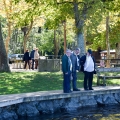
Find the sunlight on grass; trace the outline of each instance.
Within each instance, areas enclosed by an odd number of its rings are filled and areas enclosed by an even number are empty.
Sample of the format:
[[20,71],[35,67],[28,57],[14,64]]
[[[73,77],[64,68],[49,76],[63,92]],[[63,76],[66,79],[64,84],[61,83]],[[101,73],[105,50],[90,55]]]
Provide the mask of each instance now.
[[[63,88],[62,89],[63,80],[63,76],[61,72],[38,72],[34,73],[30,72],[26,73],[15,72],[13,73],[1,73],[0,76],[0,94],[10,94],[21,93],[32,92],[41,91],[58,90],[62,90]],[[77,87],[79,88],[83,88],[83,84],[84,74],[80,72],[78,72],[78,76]],[[108,83],[106,84],[111,85],[116,85],[120,84],[120,81],[118,80],[110,80],[106,82]],[[97,82],[96,76],[94,76],[93,86],[96,86],[96,82]]]

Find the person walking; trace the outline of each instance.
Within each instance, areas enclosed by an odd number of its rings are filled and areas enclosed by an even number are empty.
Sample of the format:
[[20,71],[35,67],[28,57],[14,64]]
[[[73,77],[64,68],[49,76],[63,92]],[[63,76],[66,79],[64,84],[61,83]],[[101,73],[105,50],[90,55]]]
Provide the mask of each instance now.
[[63,79],[64,79],[63,82],[63,92],[66,93],[70,93],[71,92],[70,81],[71,74],[72,70],[72,63],[70,59],[71,51],[72,50],[67,49],[65,54],[63,55],[62,60],[62,65]]
[[38,67],[38,63],[39,57],[38,48],[36,48],[34,55],[35,65],[35,69],[39,68]]
[[72,62],[72,83],[73,91],[79,91],[81,90],[77,88],[77,69],[79,72],[80,66],[80,59],[79,55],[80,53],[80,49],[79,48],[75,48],[73,51],[73,52],[70,57]]
[[26,50],[26,51],[23,57],[23,61],[25,61],[24,68],[25,70],[27,65],[27,63],[30,70],[30,61],[31,59],[29,55],[29,50]]
[[37,48],[35,48],[31,51],[30,56],[32,61],[32,65],[31,69],[34,70],[34,61],[35,63],[34,57],[35,49]]
[[81,66],[81,71],[85,72],[84,73],[84,90],[93,90],[92,85],[93,79],[93,75],[95,72],[95,60],[93,56],[92,55],[92,50],[90,49],[88,49],[87,52],[88,53],[80,58]]

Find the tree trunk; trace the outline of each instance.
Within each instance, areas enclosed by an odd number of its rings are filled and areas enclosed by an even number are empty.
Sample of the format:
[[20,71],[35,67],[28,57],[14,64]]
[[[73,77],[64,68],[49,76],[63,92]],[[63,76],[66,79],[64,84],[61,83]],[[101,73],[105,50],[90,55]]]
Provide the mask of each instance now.
[[64,23],[64,53],[66,53],[66,48],[67,44],[66,39],[66,21],[64,21],[63,25]]
[[23,40],[25,41],[23,41],[24,53],[26,50],[26,46],[27,48],[26,44],[27,44],[28,37],[32,29],[33,24],[33,20],[32,20],[29,28],[26,26],[22,28],[23,33],[24,31],[24,36]]
[[27,48],[26,49],[27,40],[28,36],[26,35],[24,35],[23,42],[24,52],[25,54],[25,52]]
[[5,46],[3,40],[2,33],[1,24],[1,20],[0,23],[0,57],[1,55],[0,60],[0,72],[10,72],[10,68],[9,68],[7,54],[5,48]]
[[57,58],[57,47],[56,34],[56,30],[54,30],[54,57]]
[[84,55],[86,50],[85,49],[85,45],[84,36],[82,32],[78,32],[77,35],[77,45],[80,49],[81,50],[80,54],[81,56]]
[[10,20],[7,26],[8,26],[8,35],[5,42],[5,45],[7,56],[9,51],[9,46],[11,34],[11,25]]
[[11,20],[12,6],[12,0],[6,1],[7,0],[3,0],[5,11],[8,23],[7,21],[8,33],[8,35],[5,42],[5,46],[7,55],[8,55],[9,48],[9,44],[11,36]]
[[120,43],[116,43],[116,54],[115,58],[118,59],[120,59]]
[[[59,43],[60,45],[59,40],[59,35],[56,35],[56,30],[54,30],[54,57],[57,58],[58,57],[59,47],[60,49],[59,45],[60,47]],[[58,36],[58,37],[57,38],[57,36]]]
[[[109,36],[109,16],[107,16],[106,19],[106,40],[107,52],[107,59],[110,59],[110,49]],[[110,66],[110,60],[107,60],[107,65],[105,66],[109,68]]]
[[79,3],[75,1],[74,2],[74,9],[75,17],[74,15],[75,19],[75,25],[77,30],[76,31],[77,42],[77,46],[81,49],[81,53],[80,54],[81,56],[85,54],[85,44],[83,32],[84,20],[86,19],[86,15],[87,11],[86,5],[84,5],[81,15],[80,17],[80,15],[79,6],[78,8]]

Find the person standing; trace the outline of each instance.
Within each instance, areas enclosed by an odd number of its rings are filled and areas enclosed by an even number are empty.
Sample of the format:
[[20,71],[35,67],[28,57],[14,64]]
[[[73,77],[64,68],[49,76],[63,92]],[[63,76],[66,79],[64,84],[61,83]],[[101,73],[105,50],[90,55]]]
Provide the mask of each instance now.
[[73,52],[70,57],[72,62],[72,83],[73,91],[79,91],[81,90],[77,88],[77,69],[79,72],[80,66],[80,59],[79,55],[80,53],[80,49],[79,48],[75,48]]
[[39,68],[38,67],[38,63],[39,57],[38,48],[36,48],[34,55],[35,65],[35,69]]
[[92,85],[93,79],[93,75],[95,72],[95,60],[93,56],[92,55],[92,50],[90,49],[88,49],[87,52],[88,53],[80,58],[81,66],[81,71],[85,72],[84,73],[84,90],[93,90]]
[[30,70],[30,61],[31,59],[29,55],[29,51],[27,49],[23,57],[23,61],[25,61],[24,68],[25,70],[27,65],[28,64]]
[[30,56],[32,61],[32,65],[31,69],[34,70],[34,62],[35,62],[34,58],[35,48],[31,51]]
[[64,79],[63,82],[63,92],[66,93],[70,93],[71,92],[70,81],[71,74],[72,70],[72,63],[70,59],[71,51],[72,50],[67,49],[65,54],[63,55],[62,60],[62,65],[63,79]]

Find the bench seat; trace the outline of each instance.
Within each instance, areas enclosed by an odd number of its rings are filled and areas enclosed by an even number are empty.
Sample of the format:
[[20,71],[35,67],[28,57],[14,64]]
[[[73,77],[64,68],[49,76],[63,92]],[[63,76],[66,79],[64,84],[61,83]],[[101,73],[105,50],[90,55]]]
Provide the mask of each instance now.
[[109,72],[113,73],[116,72],[120,72],[120,68],[119,67],[117,68],[97,68],[97,85],[100,85],[100,79],[104,80],[103,81],[103,85],[106,86],[105,82],[106,84],[106,79],[119,79],[120,78],[120,74],[113,75],[105,74],[107,73],[111,73]]
[[120,78],[120,76],[109,76],[99,75],[98,77],[101,79],[107,78],[105,79],[109,78],[114,79],[112,78],[116,79]]

